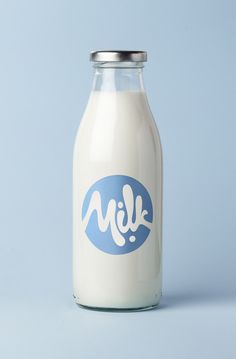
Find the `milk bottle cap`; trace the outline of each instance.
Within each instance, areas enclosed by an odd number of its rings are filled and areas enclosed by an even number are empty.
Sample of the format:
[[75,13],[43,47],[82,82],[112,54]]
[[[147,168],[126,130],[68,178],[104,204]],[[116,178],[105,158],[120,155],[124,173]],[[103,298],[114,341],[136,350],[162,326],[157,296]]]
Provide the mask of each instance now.
[[90,61],[97,62],[143,62],[147,61],[147,52],[145,51],[138,51],[118,50],[103,50],[101,51],[92,51],[90,54]]

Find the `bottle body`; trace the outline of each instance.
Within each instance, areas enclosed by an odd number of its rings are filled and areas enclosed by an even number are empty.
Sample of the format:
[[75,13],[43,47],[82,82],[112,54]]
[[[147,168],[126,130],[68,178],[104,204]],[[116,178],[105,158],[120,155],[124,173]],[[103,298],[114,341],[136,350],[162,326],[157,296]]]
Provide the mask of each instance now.
[[158,304],[161,294],[162,241],[162,157],[160,140],[155,123],[149,108],[145,92],[141,90],[135,91],[92,91],[86,110],[80,124],[75,143],[73,165],[73,274],[74,296],[78,304],[96,308],[129,309],[136,309],[154,306]]

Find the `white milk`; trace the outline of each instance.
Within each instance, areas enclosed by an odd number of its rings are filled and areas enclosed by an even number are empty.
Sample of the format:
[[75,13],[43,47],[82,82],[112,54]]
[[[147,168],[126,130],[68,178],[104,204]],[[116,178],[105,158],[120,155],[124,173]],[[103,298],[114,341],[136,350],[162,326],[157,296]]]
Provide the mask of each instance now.
[[[77,303],[88,306],[106,308],[141,308],[157,305],[161,295],[161,254],[162,250],[161,237],[162,209],[162,162],[161,147],[158,132],[147,102],[145,92],[111,91],[92,91],[85,113],[80,124],[74,148],[74,172],[73,183],[74,219],[73,268],[74,295]],[[146,208],[143,208],[142,196],[134,196],[131,185],[123,183],[123,201],[116,202],[113,198],[109,198],[110,182],[113,187],[113,180],[118,181],[123,176],[129,176],[143,185],[151,197],[153,216],[152,223],[146,219],[148,216]],[[141,221],[145,231],[151,230],[144,242],[136,249],[129,252],[120,254],[108,253],[96,246],[108,245],[115,249],[123,251],[124,245],[128,241],[132,249],[136,240],[135,231],[141,228]],[[87,192],[99,180],[108,177],[106,189],[106,179],[101,193],[95,187],[90,194],[90,210],[85,206],[86,215],[81,212]],[[134,232],[128,239],[123,237],[127,230],[124,226],[128,220],[123,217],[126,213],[136,212],[137,222],[130,214],[128,229],[132,227]],[[92,215],[94,216],[95,235],[86,233],[87,227]],[[103,213],[99,213],[99,207],[105,195],[108,196],[110,208],[103,208]],[[109,237],[102,237],[109,232]],[[105,218],[107,213],[107,223]]]

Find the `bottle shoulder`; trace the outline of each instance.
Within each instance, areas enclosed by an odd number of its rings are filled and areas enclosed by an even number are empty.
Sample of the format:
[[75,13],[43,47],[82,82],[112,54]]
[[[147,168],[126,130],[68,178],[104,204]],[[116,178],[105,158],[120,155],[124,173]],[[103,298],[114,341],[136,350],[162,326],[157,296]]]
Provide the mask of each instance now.
[[117,127],[122,126],[129,127],[133,127],[133,130],[137,129],[138,131],[140,126],[147,126],[152,125],[152,130],[157,132],[157,127],[149,106],[145,92],[126,92],[128,91],[105,92],[93,91],[90,96],[89,100],[79,125],[78,132],[84,129],[85,127],[98,129],[99,126],[107,127],[107,129],[112,129],[111,123]]
[[135,92],[129,92],[99,93],[100,92],[91,94],[86,108],[81,120],[78,130],[75,143],[75,148],[101,147],[106,148],[108,152],[111,148],[124,146],[128,148],[137,148],[139,146],[154,147],[159,149],[160,145],[160,138],[155,121],[149,107],[145,93]]

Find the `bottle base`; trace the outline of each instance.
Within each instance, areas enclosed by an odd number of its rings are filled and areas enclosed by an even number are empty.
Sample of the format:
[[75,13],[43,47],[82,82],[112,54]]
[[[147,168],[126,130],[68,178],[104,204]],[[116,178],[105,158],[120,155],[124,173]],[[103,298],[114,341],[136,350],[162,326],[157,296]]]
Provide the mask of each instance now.
[[78,298],[77,298],[74,296],[73,296],[76,301],[76,303],[80,308],[90,310],[96,311],[113,312],[133,312],[148,311],[152,310],[157,309],[160,303],[160,300],[159,302],[152,305],[143,306],[137,307],[130,307],[132,308],[126,307],[119,307],[121,308],[113,307],[102,307],[87,305],[79,303]]

